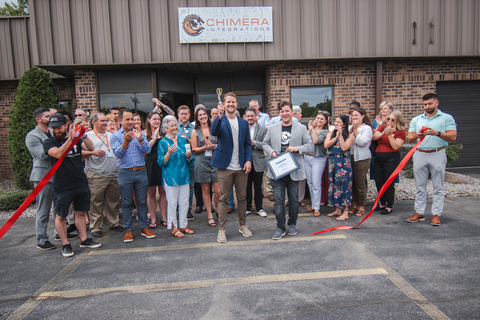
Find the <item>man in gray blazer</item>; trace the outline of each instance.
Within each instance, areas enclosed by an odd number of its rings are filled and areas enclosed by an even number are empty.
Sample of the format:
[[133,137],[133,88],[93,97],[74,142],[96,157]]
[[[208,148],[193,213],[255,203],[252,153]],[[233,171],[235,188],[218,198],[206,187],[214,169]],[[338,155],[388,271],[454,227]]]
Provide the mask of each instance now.
[[[52,166],[51,161],[49,156],[45,154],[43,146],[43,141],[52,136],[48,129],[50,114],[50,109],[46,108],[39,108],[34,111],[33,117],[37,123],[36,127],[28,133],[25,139],[25,143],[33,159],[33,164],[30,179],[36,187],[41,180],[48,172]],[[47,228],[49,220],[50,211],[53,199],[53,177],[45,186],[36,197],[37,209],[35,225],[35,229],[37,244],[37,248],[41,250],[48,250],[55,249],[55,245],[49,242],[47,232]]]
[[263,150],[263,140],[267,133],[267,128],[259,124],[256,115],[256,110],[250,107],[245,111],[244,118],[247,120],[249,127],[252,146],[252,168],[248,175],[246,199],[247,207],[246,215],[247,214],[251,213],[252,207],[252,184],[255,191],[254,197],[255,203],[255,209],[258,215],[264,218],[268,216],[263,209],[262,201],[263,197],[262,188],[263,178],[263,174],[267,167]]
[[285,208],[284,204],[285,196],[285,189],[288,191],[289,203],[288,235],[292,236],[297,234],[296,225],[298,214],[299,202],[298,197],[299,181],[306,178],[304,167],[304,154],[313,152],[313,145],[312,140],[305,126],[292,120],[293,114],[292,104],[284,100],[279,107],[281,122],[270,126],[263,143],[263,148],[267,154],[272,157],[277,157],[280,153],[289,152],[293,154],[299,166],[299,169],[275,181],[270,169],[267,174],[272,179],[272,183],[275,198],[274,203],[274,207],[277,223],[277,227],[271,239],[277,240],[281,239],[287,232],[286,227]]

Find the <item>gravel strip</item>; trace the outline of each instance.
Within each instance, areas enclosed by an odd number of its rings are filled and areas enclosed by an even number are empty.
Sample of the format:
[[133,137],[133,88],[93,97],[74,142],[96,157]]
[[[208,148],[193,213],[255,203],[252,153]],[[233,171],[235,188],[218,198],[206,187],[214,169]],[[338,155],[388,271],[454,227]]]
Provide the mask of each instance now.
[[[454,184],[446,182],[444,183],[445,197],[453,197],[480,196],[480,179],[476,179],[465,175],[455,174],[467,180],[468,184]],[[414,179],[405,178],[404,173],[400,172],[400,183],[396,185],[395,200],[414,200],[415,192],[415,184]],[[367,202],[371,205],[373,204],[377,196],[377,192],[374,181],[369,180],[368,187]],[[0,191],[5,192],[12,192],[18,190],[12,180],[2,179],[4,180],[0,180]],[[32,205],[27,208],[21,217],[26,218],[34,218],[36,213],[36,205]],[[15,211],[5,212],[0,211],[0,219],[7,219],[11,217]],[[427,186],[428,198],[431,198],[433,188],[430,179]]]

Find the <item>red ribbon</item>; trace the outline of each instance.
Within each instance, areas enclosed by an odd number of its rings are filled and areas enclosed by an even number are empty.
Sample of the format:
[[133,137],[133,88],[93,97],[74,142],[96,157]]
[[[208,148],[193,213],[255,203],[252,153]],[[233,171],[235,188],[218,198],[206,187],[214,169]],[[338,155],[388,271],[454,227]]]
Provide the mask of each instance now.
[[84,134],[86,129],[82,126],[79,125],[74,129],[77,133],[80,129],[80,134],[72,141],[70,145],[64,152],[53,167],[49,171],[43,178],[21,205],[3,226],[0,230],[0,240],[4,235],[17,220],[38,194],[45,186],[48,182],[53,176],[61,164],[68,153]]
[[[357,228],[359,226],[366,220],[370,217],[376,207],[378,202],[380,198],[396,177],[404,167],[425,137],[424,135],[411,150],[407,154],[403,159],[389,178],[380,190],[375,201],[371,211],[365,216],[363,220],[354,227],[344,226],[338,226],[326,229],[318,232],[312,233],[312,235],[315,235],[332,231],[333,230],[345,230]],[[421,132],[423,132],[426,130],[423,126]]]

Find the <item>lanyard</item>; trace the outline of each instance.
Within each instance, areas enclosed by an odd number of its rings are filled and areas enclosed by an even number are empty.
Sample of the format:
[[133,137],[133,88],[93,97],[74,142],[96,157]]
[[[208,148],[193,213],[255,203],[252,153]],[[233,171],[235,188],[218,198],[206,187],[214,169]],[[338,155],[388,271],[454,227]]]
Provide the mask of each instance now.
[[210,142],[210,127],[208,132],[209,134],[207,137],[205,134],[201,125],[200,128],[205,139],[205,140]]
[[106,146],[108,150],[109,153],[110,151],[109,144],[108,142],[108,138],[105,132],[105,136],[106,142],[94,131],[96,130],[92,130],[95,134],[102,142],[105,146],[106,144]]

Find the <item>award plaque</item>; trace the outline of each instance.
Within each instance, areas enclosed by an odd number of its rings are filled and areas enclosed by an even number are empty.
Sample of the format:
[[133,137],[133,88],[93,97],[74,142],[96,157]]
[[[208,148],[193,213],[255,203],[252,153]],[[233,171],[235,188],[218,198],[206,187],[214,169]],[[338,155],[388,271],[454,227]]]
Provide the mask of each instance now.
[[294,156],[289,152],[279,154],[276,158],[271,158],[267,160],[267,164],[275,180],[277,180],[299,169],[299,166]]

